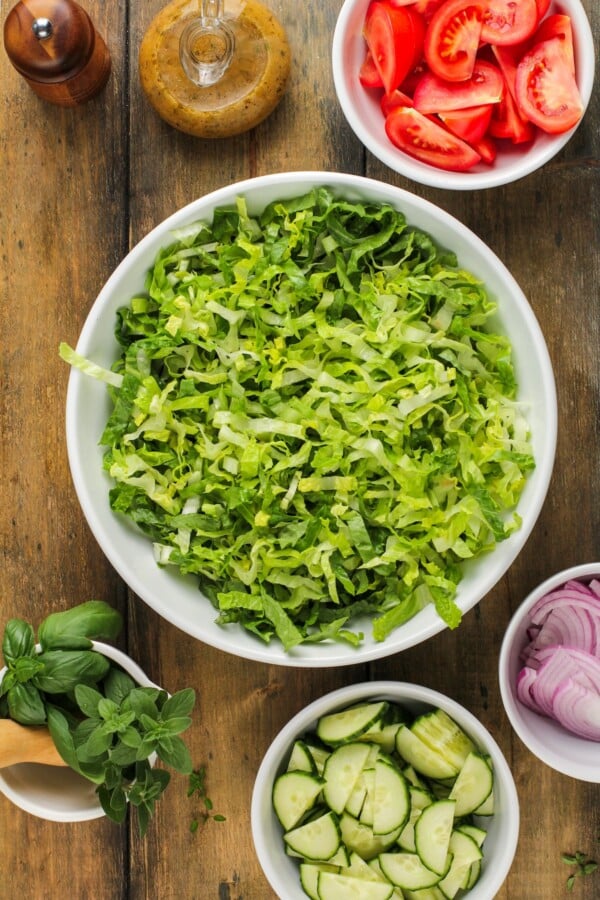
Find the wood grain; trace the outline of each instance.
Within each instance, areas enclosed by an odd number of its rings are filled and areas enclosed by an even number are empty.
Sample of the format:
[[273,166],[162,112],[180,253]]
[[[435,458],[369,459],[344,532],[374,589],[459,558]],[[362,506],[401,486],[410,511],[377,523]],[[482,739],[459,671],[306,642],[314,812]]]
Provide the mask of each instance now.
[[[269,4],[288,32],[293,58],[289,90],[273,114],[253,132],[225,141],[201,141],[175,131],[158,118],[141,91],[136,65],[140,41],[162,0],[110,4],[90,0],[84,5],[111,50],[113,72],[103,93],[75,111],[59,109],[40,101],[0,53],[0,331],[1,337],[0,452],[0,628],[14,615],[38,623],[48,612],[94,597],[114,603],[126,613],[128,627],[121,642],[154,680],[171,690],[195,686],[199,703],[189,741],[196,765],[206,765],[208,793],[226,822],[209,821],[194,834],[189,826],[200,810],[184,779],[173,779],[144,840],[139,840],[134,819],[122,829],[103,819],[76,825],[46,822],[23,813],[0,794],[0,900],[148,898],[154,900],[262,900],[274,897],[256,861],[249,828],[250,799],[255,771],[271,739],[294,712],[326,691],[350,682],[386,678],[420,682],[446,692],[477,714],[492,732],[512,766],[521,800],[521,837],[513,868],[498,896],[501,900],[554,900],[567,895],[563,851],[583,850],[600,859],[600,787],[567,779],[535,761],[511,731],[501,705],[496,672],[499,647],[510,614],[534,585],[559,568],[600,558],[599,347],[599,272],[598,99],[597,91],[583,124],[561,155],[542,170],[509,187],[465,193],[422,188],[394,174],[368,154],[350,131],[336,101],[330,62],[331,38],[340,3],[308,4],[277,0]],[[308,170],[351,171],[395,184],[428,199],[455,215],[491,246],[515,276],[530,301],[546,337],[557,377],[560,428],[555,473],[538,525],[509,573],[465,618],[458,631],[443,633],[414,649],[368,666],[306,671],[245,662],[197,642],[164,621],[127,590],[100,552],[79,508],[69,473],[64,432],[64,401],[68,373],[57,352],[61,339],[74,343],[90,307],[106,278],[132,245],[170,213],[199,196],[232,182],[268,172]],[[600,896],[600,873],[576,884],[578,900]],[[595,35],[600,27],[598,5],[585,1]],[[3,20],[12,4],[2,3]]]

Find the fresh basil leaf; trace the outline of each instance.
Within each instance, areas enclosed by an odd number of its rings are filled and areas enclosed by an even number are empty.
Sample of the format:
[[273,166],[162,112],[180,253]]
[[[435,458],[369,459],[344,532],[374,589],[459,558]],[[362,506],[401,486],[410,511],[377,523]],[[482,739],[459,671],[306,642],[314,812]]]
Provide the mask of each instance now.
[[63,712],[54,706],[49,704],[47,708],[47,720],[50,733],[54,743],[60,755],[70,767],[76,771],[80,771],[75,744],[73,738],[67,719]]
[[7,700],[10,717],[21,724],[28,725],[38,725],[46,723],[46,707],[40,692],[30,683],[16,683],[9,690],[7,694]]
[[131,677],[116,666],[112,665],[104,681],[104,692],[106,697],[114,701],[120,707],[124,700],[136,686],[136,682]]
[[5,628],[2,645],[2,651],[5,662],[8,666],[20,657],[35,655],[36,649],[34,632],[32,626],[22,620],[17,618],[13,618],[8,621]]
[[91,649],[91,639],[114,640],[122,629],[122,615],[103,601],[91,600],[67,610],[50,614],[40,625],[38,631],[38,639],[43,649]]
[[40,690],[50,694],[67,693],[74,690],[79,684],[84,683],[92,684],[100,681],[107,672],[110,666],[109,660],[101,654],[95,651],[81,650],[59,650],[47,650],[40,654],[38,658],[44,665],[43,670],[34,677],[34,683]]

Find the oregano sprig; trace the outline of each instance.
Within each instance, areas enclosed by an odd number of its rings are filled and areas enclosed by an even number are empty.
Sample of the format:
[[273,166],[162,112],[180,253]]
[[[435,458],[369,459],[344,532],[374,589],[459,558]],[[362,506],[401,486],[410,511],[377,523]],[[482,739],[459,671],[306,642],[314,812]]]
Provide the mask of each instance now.
[[590,875],[598,869],[598,862],[587,855],[587,854],[577,850],[574,854],[570,854],[562,853],[561,858],[565,864],[575,867],[572,873],[568,876],[566,884],[569,891],[573,891],[577,879]]
[[206,767],[202,766],[190,772],[187,795],[189,797],[197,797],[202,803],[204,808],[200,813],[195,815],[192,820],[190,826],[190,831],[195,832],[210,819],[216,822],[221,822],[226,821],[226,817],[220,814],[213,813],[213,801],[208,797],[206,783]]

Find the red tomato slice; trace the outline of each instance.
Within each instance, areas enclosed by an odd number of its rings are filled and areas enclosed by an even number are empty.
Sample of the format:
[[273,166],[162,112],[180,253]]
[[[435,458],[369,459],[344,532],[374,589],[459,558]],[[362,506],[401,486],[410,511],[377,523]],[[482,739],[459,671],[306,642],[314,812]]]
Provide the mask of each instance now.
[[515,144],[525,143],[534,140],[535,131],[531,123],[523,119],[511,92],[506,90],[502,100],[494,106],[488,130],[491,137],[509,139]]
[[454,171],[466,171],[474,166],[480,159],[480,155],[466,143],[426,116],[409,107],[395,107],[385,120],[385,130],[392,143],[401,150],[421,161],[445,170]]
[[362,85],[367,88],[383,88],[383,83],[379,71],[374,61],[372,54],[368,50],[359,71],[359,80]]
[[392,6],[384,0],[373,0],[367,10],[364,29],[364,36],[387,94],[397,88],[421,56],[423,44],[425,28],[422,18],[410,8]]
[[567,131],[578,123],[583,113],[583,108],[577,85],[563,41],[557,37],[537,44],[526,54],[517,67],[515,87],[518,105],[522,114],[534,124],[546,132],[555,134]]
[[429,22],[425,36],[424,51],[427,64],[436,75],[449,81],[462,81],[471,77],[480,41],[483,17],[486,4],[483,0],[446,0],[436,11]]
[[516,72],[518,64],[529,48],[529,41],[512,46],[500,45],[492,45],[491,49],[503,75],[507,89],[511,92],[514,100],[515,98],[515,86]]
[[395,89],[392,93],[383,95],[380,104],[384,117],[387,117],[392,110],[398,106],[411,107],[413,106],[413,101],[409,96],[398,89]]
[[486,134],[492,115],[494,104],[487,104],[459,110],[440,112],[439,117],[445,126],[454,134],[472,145],[477,144]]
[[536,0],[536,2],[538,13],[538,21],[541,21],[543,17],[547,12],[551,4],[551,0]]
[[432,73],[425,73],[420,80],[414,92],[414,105],[422,113],[437,113],[468,108],[474,106],[500,102],[504,92],[504,80],[500,70],[494,65],[482,60],[476,62],[471,78],[460,83],[449,83]]
[[497,150],[496,145],[492,139],[488,136],[484,136],[482,139],[473,145],[475,150],[479,153],[482,161],[488,165],[492,165],[496,158],[497,154]]
[[499,45],[509,45],[521,42],[531,36],[535,30],[538,22],[538,10],[535,0],[488,0],[483,17],[481,36],[483,42]]
[[535,44],[556,37],[564,42],[564,49],[570,63],[573,73],[575,73],[575,64],[572,27],[569,16],[562,14],[554,14],[547,17],[539,26],[534,36]]

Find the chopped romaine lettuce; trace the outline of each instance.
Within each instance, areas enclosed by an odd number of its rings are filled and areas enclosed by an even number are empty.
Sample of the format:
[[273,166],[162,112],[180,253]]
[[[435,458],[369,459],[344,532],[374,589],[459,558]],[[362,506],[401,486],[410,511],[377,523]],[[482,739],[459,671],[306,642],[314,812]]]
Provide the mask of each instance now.
[[123,351],[111,376],[64,348],[66,361],[107,381],[115,406],[100,441],[107,448],[103,465],[115,482],[109,498],[114,511],[129,517],[154,541],[156,561],[198,576],[200,588],[218,610],[218,623],[238,623],[268,642],[275,636],[288,649],[304,641],[332,639],[360,642],[362,636],[347,629],[359,615],[372,617],[374,639],[381,640],[431,602],[451,629],[462,617],[454,599],[463,561],[490,551],[520,525],[517,504],[533,461],[527,424],[517,402],[509,341],[488,325],[495,308],[482,285],[426,234],[409,226],[401,213],[388,206],[338,200],[324,187],[303,196],[270,204],[259,217],[251,217],[241,196],[235,208],[217,209],[212,223],[199,223],[174,235],[174,242],[159,253],[143,291],[119,310],[116,334]]

